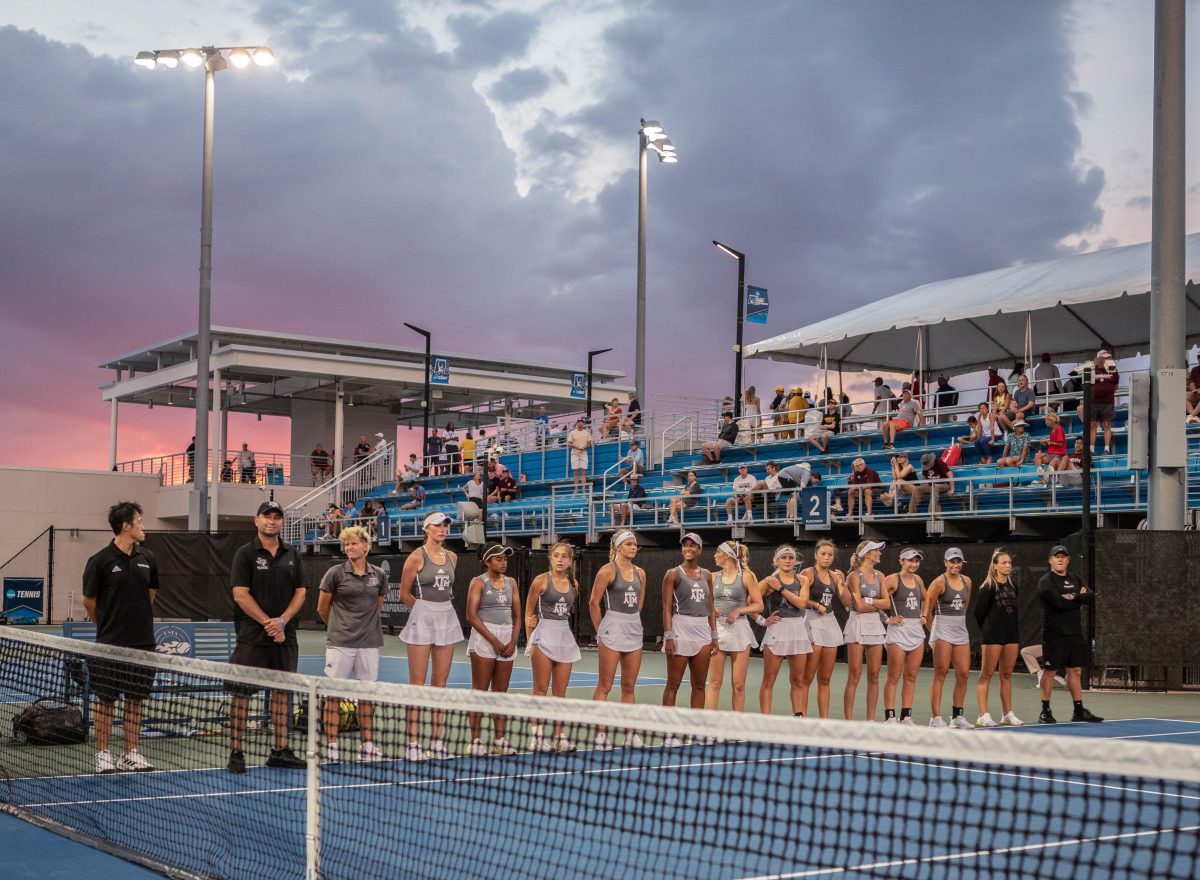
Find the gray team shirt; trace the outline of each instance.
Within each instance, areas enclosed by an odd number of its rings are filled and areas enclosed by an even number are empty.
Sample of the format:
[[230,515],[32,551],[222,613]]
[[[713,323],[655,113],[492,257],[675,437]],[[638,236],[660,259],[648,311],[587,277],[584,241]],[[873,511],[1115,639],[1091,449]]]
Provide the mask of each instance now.
[[619,568],[613,562],[614,574],[614,579],[606,591],[607,609],[609,613],[617,613],[639,615],[639,601],[642,591],[642,587],[635,568],[632,580],[624,580]]
[[440,565],[434,563],[425,548],[421,547],[418,552],[422,553],[422,565],[416,574],[414,584],[414,595],[419,599],[431,602],[450,602],[452,598],[455,572],[455,566],[448,550],[445,563]]
[[482,576],[483,584],[477,608],[477,615],[482,622],[494,624],[513,624],[512,610],[514,593],[514,580],[504,575],[502,589],[497,589],[487,576]]
[[674,590],[672,613],[677,615],[707,618],[709,613],[709,597],[708,571],[701,567],[698,577],[694,579],[688,576],[681,565],[676,568],[677,580]]
[[732,583],[728,584],[723,582],[723,573],[714,574],[713,584],[715,604],[717,612],[722,615],[726,615],[735,610],[747,604],[748,594],[744,584],[742,573],[739,571]]
[[908,619],[919,619],[921,614],[921,599],[920,590],[915,579],[912,586],[905,585],[902,577],[898,576],[898,586],[892,596],[892,600],[896,615]]
[[801,589],[799,579],[794,575],[791,583],[785,583],[777,570],[772,576],[781,584],[783,589],[771,592],[769,599],[769,613],[776,614],[781,618],[796,618],[805,616],[806,610],[793,605],[783,594],[783,590],[799,595]]
[[320,591],[330,593],[332,598],[327,633],[327,646],[339,648],[377,648],[383,645],[381,616],[378,598],[387,596],[387,579],[381,568],[368,563],[365,573],[361,577],[353,572],[351,564],[348,560],[343,564],[334,566],[327,570],[320,583]]
[[547,573],[547,584],[538,601],[538,617],[543,620],[552,620],[565,621],[569,620],[572,607],[576,599],[576,590],[569,586],[566,591],[559,591],[556,587],[551,576]]
[[936,607],[937,615],[950,617],[955,616],[961,617],[966,615],[967,595],[967,590],[965,582],[961,582],[961,589],[953,591],[947,579],[943,578],[944,586],[942,593],[938,596]]

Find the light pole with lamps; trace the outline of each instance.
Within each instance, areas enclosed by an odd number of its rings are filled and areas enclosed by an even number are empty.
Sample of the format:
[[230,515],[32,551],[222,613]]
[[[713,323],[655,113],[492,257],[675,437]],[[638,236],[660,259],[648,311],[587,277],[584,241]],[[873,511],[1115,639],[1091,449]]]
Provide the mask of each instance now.
[[645,387],[646,292],[647,182],[647,151],[653,149],[657,154],[660,162],[670,164],[678,161],[675,148],[658,121],[642,119],[639,131],[639,186],[636,320],[635,345],[635,388],[637,398],[644,410],[646,406]]
[[[429,454],[428,445],[431,399],[430,375],[431,371],[431,332],[406,322],[404,326],[424,337],[425,343],[423,407],[423,432],[421,452],[423,462]],[[427,465],[431,476],[433,470],[434,462],[430,460]]]
[[728,255],[738,260],[737,311],[736,323],[735,362],[734,409],[734,419],[740,418],[742,413],[742,382],[743,342],[745,296],[745,271],[746,255],[713,239],[712,243],[719,249]]
[[253,63],[261,67],[274,65],[275,59],[272,50],[263,46],[207,47],[138,52],[134,63],[147,68],[163,67],[174,70],[181,64],[192,69],[203,66],[205,71],[201,213],[201,237],[196,389],[195,396],[196,415],[194,460],[197,465],[189,506],[189,530],[205,530],[209,527],[208,490],[210,469],[214,469],[209,450],[209,387],[211,344],[211,284],[213,139],[215,96],[215,73],[226,69],[231,62],[239,70]]
[[587,397],[586,401],[587,413],[587,425],[590,432],[594,423],[592,418],[593,404],[592,399],[593,377],[593,362],[594,358],[605,353],[612,351],[612,347],[607,349],[588,351],[587,374]]

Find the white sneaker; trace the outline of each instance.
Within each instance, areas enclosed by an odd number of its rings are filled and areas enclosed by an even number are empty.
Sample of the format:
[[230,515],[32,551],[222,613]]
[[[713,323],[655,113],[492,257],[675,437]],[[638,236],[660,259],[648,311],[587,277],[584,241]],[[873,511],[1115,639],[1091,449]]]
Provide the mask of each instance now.
[[431,741],[429,749],[429,754],[432,758],[440,760],[448,759],[452,757],[443,740],[437,739]]
[[1016,727],[1025,725],[1024,723],[1020,718],[1016,716],[1014,712],[1010,710],[1009,712],[1004,714],[1001,724],[1003,725]]
[[375,761],[384,759],[384,755],[371,740],[362,743],[360,751],[360,758],[364,761]]
[[897,717],[893,716],[885,719],[885,724],[898,724],[899,720]]
[[517,754],[517,749],[508,743],[506,739],[502,737],[495,740],[492,745],[491,752],[493,755],[506,756],[511,756]]
[[340,761],[339,745],[335,742],[329,742],[326,747],[326,760],[329,762],[336,763]]
[[692,737],[692,743],[698,745],[710,745],[715,742],[714,738],[704,735],[699,735]]
[[96,760],[96,772],[101,774],[116,773],[116,767],[111,752],[107,750],[97,751]]
[[911,716],[907,716],[899,720],[900,725],[906,725],[913,726],[915,723]]
[[629,731],[622,737],[621,746],[624,748],[644,748],[644,744],[643,740],[637,732]]
[[117,762],[117,769],[126,772],[143,772],[155,769],[135,748],[125,753],[121,759]]
[[1107,456],[1112,454],[1109,447],[1105,446],[1103,450],[1102,455]]
[[681,747],[683,744],[681,740],[673,733],[669,733],[664,736],[662,746],[668,748],[674,748]]
[[944,729],[948,728],[947,724],[941,716],[934,716],[929,723],[929,728]]
[[751,511],[747,511],[744,515],[743,519],[747,522],[753,522],[754,518]]
[[478,739],[474,739],[468,750],[468,755],[476,757],[484,757],[488,755],[488,748]]
[[990,714],[985,712],[983,715],[979,716],[975,724],[976,727],[981,728],[994,728],[998,726]]
[[609,740],[605,732],[600,732],[596,734],[594,742],[594,748],[598,751],[608,751],[613,749],[613,746]]
[[545,753],[552,751],[552,744],[550,739],[543,736],[533,736],[530,743],[530,749],[532,752]]
[[560,735],[556,744],[556,751],[563,753],[569,753],[577,751],[577,748],[573,742],[564,735]]
[[960,715],[952,719],[949,726],[953,729],[964,730],[972,730],[974,728],[966,718]]
[[1042,680],[1044,675],[1044,669],[1038,668],[1036,675],[1035,689],[1040,689]]
[[728,514],[727,515],[727,523],[732,524],[735,522],[734,514],[730,513]]
[[418,762],[426,760],[428,756],[423,751],[419,742],[409,742],[405,751],[405,760]]

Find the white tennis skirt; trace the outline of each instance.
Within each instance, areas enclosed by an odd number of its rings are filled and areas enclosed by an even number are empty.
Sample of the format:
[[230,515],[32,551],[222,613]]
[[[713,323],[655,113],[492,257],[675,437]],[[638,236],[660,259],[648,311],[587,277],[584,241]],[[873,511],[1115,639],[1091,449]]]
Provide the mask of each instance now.
[[672,630],[676,656],[682,656],[691,657],[709,649],[712,642],[712,631],[707,617],[700,617],[677,614],[672,616]]
[[725,622],[725,616],[718,614],[717,618],[718,644],[719,650],[728,654],[737,653],[757,646],[757,642],[749,623],[745,616],[738,617],[734,624],[730,625]]
[[970,640],[965,616],[939,616],[935,617],[930,637],[930,642],[942,641],[952,645],[958,645],[969,644]]
[[761,643],[763,649],[769,648],[774,655],[781,657],[812,653],[812,643],[805,617],[790,617],[781,619],[767,628]]
[[862,613],[851,610],[844,632],[845,644],[883,645],[886,635],[884,623],[877,612]]
[[[498,656],[496,651],[490,642],[477,630],[473,630],[468,642],[467,653],[488,659],[494,659],[504,662],[512,662],[516,657],[515,648],[513,654],[506,656]],[[490,633],[503,643],[507,644],[512,637],[513,623],[500,624],[483,621],[484,625]]]
[[924,647],[925,629],[918,618],[905,618],[901,623],[888,625],[885,645],[895,645],[907,653]]
[[830,611],[822,615],[810,610],[805,619],[809,629],[809,635],[813,645],[823,647],[837,647],[844,644],[843,632],[834,613]]
[[643,629],[640,614],[605,613],[597,633],[597,639],[610,649],[623,653],[641,650],[643,646]]
[[455,610],[450,602],[433,602],[418,599],[410,614],[407,622],[399,637],[405,643],[415,645],[447,646],[463,641],[464,635]]
[[525,652],[526,656],[532,656],[532,650],[536,645],[541,652],[554,663],[573,663],[581,660],[581,653],[570,629],[568,621],[562,620],[540,619],[529,639]]

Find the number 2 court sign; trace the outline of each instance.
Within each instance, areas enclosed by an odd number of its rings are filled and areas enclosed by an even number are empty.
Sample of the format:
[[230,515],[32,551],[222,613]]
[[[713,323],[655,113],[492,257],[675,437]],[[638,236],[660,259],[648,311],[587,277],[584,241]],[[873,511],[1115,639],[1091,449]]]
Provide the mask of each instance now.
[[13,623],[37,623],[44,615],[44,578],[4,577],[3,582],[3,597],[2,616]]

